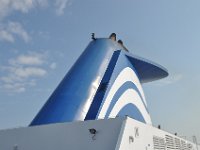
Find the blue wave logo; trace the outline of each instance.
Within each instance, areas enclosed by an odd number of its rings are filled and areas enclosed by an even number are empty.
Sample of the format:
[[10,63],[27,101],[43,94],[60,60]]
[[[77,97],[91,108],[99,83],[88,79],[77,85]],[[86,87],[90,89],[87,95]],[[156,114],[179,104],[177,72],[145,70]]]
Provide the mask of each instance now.
[[136,74],[130,67],[125,67],[119,74],[116,78],[113,84],[111,85],[110,90],[107,91],[106,96],[99,110],[98,117],[96,118],[110,118],[115,117],[122,114],[125,115],[127,112],[127,115],[132,116],[137,120],[141,121],[145,123],[151,124],[151,119],[149,113],[147,109],[147,106],[144,94],[142,87]]

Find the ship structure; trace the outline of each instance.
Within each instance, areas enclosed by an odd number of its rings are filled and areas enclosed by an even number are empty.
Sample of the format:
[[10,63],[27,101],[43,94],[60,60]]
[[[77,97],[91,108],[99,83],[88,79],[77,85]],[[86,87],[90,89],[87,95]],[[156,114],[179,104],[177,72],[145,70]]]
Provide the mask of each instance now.
[[191,142],[172,134],[157,128],[153,127],[147,104],[142,87],[143,84],[167,77],[168,73],[165,68],[151,61],[141,58],[130,53],[121,40],[116,41],[116,34],[113,33],[109,38],[96,38],[92,33],[92,40],[72,67],[41,109],[32,121],[28,127],[15,128],[15,129],[0,130],[0,150],[90,150],[154,150],[200,150],[200,146],[196,143]]

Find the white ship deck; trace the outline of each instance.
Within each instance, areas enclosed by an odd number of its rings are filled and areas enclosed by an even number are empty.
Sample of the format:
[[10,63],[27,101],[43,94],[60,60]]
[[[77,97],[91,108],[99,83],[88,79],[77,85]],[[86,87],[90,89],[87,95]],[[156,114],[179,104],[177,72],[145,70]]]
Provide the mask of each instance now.
[[[3,130],[0,131],[0,150],[82,150],[80,149],[89,150],[135,150],[133,149],[140,150],[166,150],[164,149],[171,150],[198,150],[197,145],[161,130],[153,127],[149,125],[144,124],[128,117],[118,118],[100,120],[84,121],[68,123],[62,123],[46,125],[30,127],[25,127],[13,129]],[[90,133],[89,129],[93,129]],[[96,129],[96,133],[94,133]]]

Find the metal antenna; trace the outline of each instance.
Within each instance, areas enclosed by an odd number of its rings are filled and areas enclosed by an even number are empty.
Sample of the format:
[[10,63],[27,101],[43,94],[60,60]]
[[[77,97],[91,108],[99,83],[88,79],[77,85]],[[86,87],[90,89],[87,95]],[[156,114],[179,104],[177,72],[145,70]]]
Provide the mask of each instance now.
[[116,41],[116,34],[114,33],[112,33],[109,37],[111,40]]
[[124,50],[128,52],[128,49],[123,45],[123,41],[122,40],[118,40],[118,43],[122,46]]
[[95,35],[95,33],[92,33],[91,36],[92,40],[96,40]]

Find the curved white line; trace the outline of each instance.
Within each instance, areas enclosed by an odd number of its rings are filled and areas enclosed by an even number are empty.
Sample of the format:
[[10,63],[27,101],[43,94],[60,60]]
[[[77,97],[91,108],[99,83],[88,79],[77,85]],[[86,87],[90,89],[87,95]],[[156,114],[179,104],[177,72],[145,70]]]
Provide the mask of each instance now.
[[136,91],[132,89],[129,89],[127,90],[123,93],[115,104],[111,111],[109,115],[109,117],[116,117],[117,115],[124,106],[130,103],[134,104],[139,110],[144,119],[147,124],[151,124],[151,120],[149,115],[145,108],[143,103],[142,102],[140,97]]
[[134,83],[138,89],[142,97],[145,104],[146,105],[147,105],[146,102],[143,90],[142,91],[142,87],[137,76],[133,70],[129,67],[127,67],[123,69],[117,77],[114,82],[108,94],[106,92],[107,96],[106,99],[102,102],[103,104],[99,110],[98,117],[99,118],[104,118],[111,102],[113,98],[114,95],[117,91],[125,82],[130,81]]

